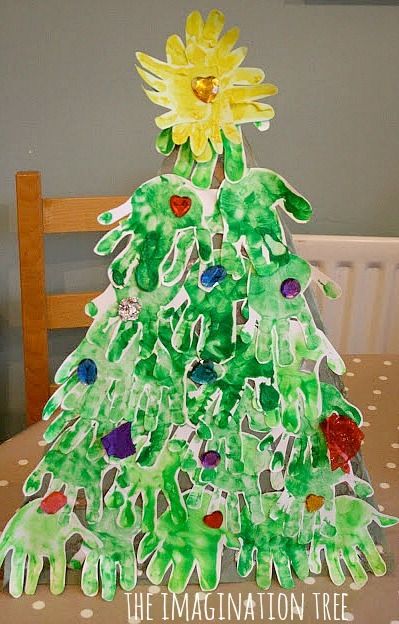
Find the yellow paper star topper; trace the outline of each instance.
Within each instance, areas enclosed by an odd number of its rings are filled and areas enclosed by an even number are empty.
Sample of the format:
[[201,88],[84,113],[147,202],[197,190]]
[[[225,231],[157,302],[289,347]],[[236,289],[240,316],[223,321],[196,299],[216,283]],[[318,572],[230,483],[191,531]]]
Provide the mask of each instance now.
[[175,145],[187,145],[195,162],[205,163],[223,152],[226,141],[234,145],[241,145],[242,137],[239,125],[250,122],[266,122],[274,116],[273,107],[258,100],[277,94],[277,89],[273,84],[263,83],[265,73],[259,68],[240,67],[247,54],[247,47],[234,48],[239,36],[239,29],[234,27],[221,36],[224,24],[224,16],[219,10],[212,10],[204,22],[199,12],[195,11],[188,16],[186,24],[186,43],[177,35],[170,36],[166,43],[166,63],[141,52],[136,53],[142,67],[137,67],[139,74],[152,89],[144,89],[151,101],[170,110],[155,119],[157,126],[162,129],[157,148],[163,153],[169,153]]

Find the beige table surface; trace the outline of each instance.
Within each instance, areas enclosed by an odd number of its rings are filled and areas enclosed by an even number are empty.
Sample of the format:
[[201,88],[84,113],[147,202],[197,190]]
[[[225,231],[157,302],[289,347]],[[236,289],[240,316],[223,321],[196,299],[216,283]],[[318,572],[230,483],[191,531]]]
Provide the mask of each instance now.
[[[165,597],[168,606],[165,612],[170,622],[238,622],[253,622],[257,623],[273,621],[277,624],[283,621],[312,623],[341,620],[342,611],[334,612],[320,611],[317,619],[314,592],[328,593],[331,606],[335,592],[337,603],[341,603],[344,594],[346,620],[363,624],[399,624],[399,571],[395,563],[393,571],[381,579],[371,576],[366,586],[359,591],[354,589],[349,578],[343,587],[336,588],[327,577],[311,577],[304,582],[297,581],[294,592],[282,590],[276,582],[262,597],[258,595],[255,583],[223,584],[209,598],[208,606],[216,606],[219,597],[216,592],[224,592],[223,603],[225,614],[215,611],[214,618],[203,610],[201,617],[195,615],[195,594],[200,590],[196,585],[188,588],[188,620],[185,613],[172,619],[170,596]],[[399,516],[399,356],[345,356],[348,370],[344,380],[348,390],[348,398],[363,410],[366,439],[363,445],[364,458],[375,489],[375,498],[382,511]],[[127,596],[119,589],[113,602],[107,603],[98,596],[91,598],[85,597],[78,586],[68,586],[61,596],[52,596],[46,586],[39,586],[36,595],[13,599],[6,591],[0,592],[0,622],[5,624],[66,623],[81,623],[85,622],[117,624],[128,623]],[[0,529],[22,502],[21,486],[26,477],[39,460],[44,450],[41,438],[46,424],[39,423],[0,446]],[[148,620],[145,612],[141,624],[152,621],[157,624],[165,621],[162,606],[164,588],[140,586],[137,590],[145,600],[149,594],[151,603]],[[229,591],[237,604],[240,592],[243,602],[251,592],[254,604],[253,613],[242,611],[241,618],[237,618],[233,610],[228,621],[227,604]],[[398,559],[399,545],[399,524],[385,531],[387,542],[385,550]],[[289,611],[286,618],[283,610],[285,595],[290,601],[292,593],[299,603],[304,593],[304,615]],[[133,594],[130,598],[132,623],[140,624],[139,612],[135,612]],[[269,602],[272,598],[276,606],[270,614]],[[277,600],[281,601],[280,618],[277,609]],[[204,596],[202,592],[198,597],[204,606]],[[261,600],[264,606],[263,617],[260,611]]]

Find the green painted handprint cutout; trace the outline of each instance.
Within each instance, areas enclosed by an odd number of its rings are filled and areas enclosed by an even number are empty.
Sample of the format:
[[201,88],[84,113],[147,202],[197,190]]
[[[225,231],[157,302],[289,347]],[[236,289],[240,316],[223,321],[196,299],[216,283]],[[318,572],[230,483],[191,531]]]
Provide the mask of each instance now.
[[269,260],[285,262],[287,251],[283,232],[277,213],[277,205],[281,206],[295,220],[303,222],[310,218],[312,211],[309,203],[300,195],[282,178],[272,171],[265,169],[251,169],[245,177],[237,184],[226,181],[221,184],[218,200],[218,205],[224,224],[224,234],[222,250],[223,263],[227,270],[235,276],[241,276],[246,273],[245,260],[248,256],[257,274],[264,275]]
[[[146,182],[136,190],[131,199],[132,207],[131,215],[110,232],[104,235],[97,245],[95,251],[101,255],[107,255],[113,252],[116,247],[124,238],[129,237],[129,241],[126,247],[111,264],[109,272],[110,280],[116,288],[124,287],[129,282],[131,274],[134,270],[136,283],[141,290],[150,291],[158,287],[162,265],[166,263],[168,272],[172,272],[176,263],[182,270],[187,260],[187,248],[196,246],[199,255],[205,262],[211,258],[212,246],[210,235],[207,229],[201,201],[193,186],[185,179],[173,174],[165,174]],[[102,214],[99,220],[103,223],[113,223],[114,216],[111,212]],[[184,245],[178,244],[180,236],[184,236]],[[174,254],[172,262],[167,260],[170,254]],[[183,263],[181,253],[185,259]]]
[[174,321],[176,325],[172,342],[173,346],[180,352],[186,352],[192,345],[196,325],[200,320],[201,326],[198,332],[199,349],[201,354],[201,359],[210,359],[215,362],[223,361],[231,357],[235,349],[236,330],[237,302],[246,298],[246,278],[239,280],[234,280],[228,275],[210,289],[201,286],[201,279],[206,270],[207,266],[201,266],[197,263],[192,268],[184,283],[184,290],[180,299],[181,306],[176,312]]
[[266,590],[271,586],[273,567],[281,586],[287,589],[292,589],[295,585],[292,574],[292,568],[301,580],[305,579],[309,573],[306,547],[293,538],[284,536],[282,530],[285,515],[281,511],[279,516],[275,518],[270,515],[270,511],[276,506],[277,494],[264,494],[262,500],[265,520],[261,523],[254,526],[247,508],[243,508],[241,515],[241,530],[238,536],[229,534],[227,545],[239,550],[237,569],[238,573],[244,577],[248,576],[256,563],[256,581],[261,590]]
[[331,534],[335,532],[335,511],[334,507],[335,485],[347,479],[345,474],[342,470],[331,471],[324,439],[321,432],[308,439],[304,437],[295,439],[285,478],[285,487],[278,501],[278,506],[287,513],[283,530],[285,535],[298,538],[299,543],[305,544],[310,542],[315,531]]
[[94,536],[98,539],[98,545],[88,544],[84,542],[81,551],[70,561],[70,567],[77,569],[82,568],[81,586],[86,596],[93,596],[98,593],[99,583],[99,575],[101,580],[102,598],[108,601],[113,599],[116,593],[118,569],[120,587],[125,591],[132,591],[136,584],[137,575],[136,566],[136,559],[133,547],[133,542],[135,535],[139,530],[139,526],[123,528],[116,523],[116,511],[105,508],[104,513],[101,520],[92,531]]
[[107,472],[114,469],[114,465],[105,461],[102,450],[95,446],[89,436],[85,437],[76,448],[68,453],[64,453],[60,448],[62,444],[62,436],[54,446],[48,451],[39,464],[28,477],[24,485],[24,494],[30,497],[40,490],[46,475],[51,475],[47,486],[49,491],[58,491],[65,486],[65,494],[68,500],[68,509],[73,510],[79,490],[83,489],[86,497],[87,505],[86,518],[89,523],[98,522],[102,514],[103,499],[102,494],[102,483]]
[[117,478],[106,496],[105,503],[109,508],[120,509],[118,520],[120,525],[126,527],[135,525],[135,515],[134,508],[137,498],[141,495],[143,508],[141,525],[144,531],[153,531],[156,523],[157,513],[157,505],[159,493],[163,493],[170,507],[170,515],[176,525],[185,521],[187,513],[178,482],[178,477],[180,470],[184,469],[184,462],[187,458],[187,447],[185,442],[181,440],[170,440],[165,444],[156,461],[152,466],[140,465],[140,450],[137,454],[138,458],[136,462],[136,456],[129,458],[121,464],[121,473]]
[[94,535],[82,525],[74,513],[66,516],[60,512],[52,514],[46,514],[40,507],[42,500],[37,498],[20,508],[6,526],[0,538],[0,567],[8,552],[12,550],[9,590],[13,597],[19,597],[24,591],[28,594],[34,594],[44,563],[44,559],[48,558],[50,569],[50,591],[54,594],[61,594],[65,586],[66,558],[65,544],[75,534],[79,534],[91,547],[96,548],[100,547],[100,543]]
[[259,438],[244,432],[241,437],[242,448],[241,469],[238,473],[231,470],[226,459],[226,452],[223,438],[216,438],[208,442],[205,451],[209,450],[216,451],[222,457],[220,462],[215,468],[202,468],[198,478],[200,484],[212,485],[215,491],[226,495],[226,508],[227,516],[226,521],[228,529],[239,528],[239,503],[238,494],[242,494],[248,506],[251,522],[257,524],[265,520],[262,506],[261,491],[259,479],[262,472],[269,468],[270,455],[268,451],[259,449]]
[[331,579],[335,585],[342,585],[345,580],[342,563],[346,566],[355,583],[360,587],[366,583],[368,578],[363,562],[359,557],[359,552],[365,557],[371,569],[376,576],[384,575],[386,571],[386,565],[371,537],[369,531],[369,526],[373,521],[383,527],[389,527],[397,523],[398,519],[380,513],[365,501],[347,496],[337,496],[336,501],[336,533],[333,537],[320,534],[315,535],[312,543],[309,561],[312,572],[319,574],[322,566],[321,555],[323,550]]
[[263,275],[259,275],[252,271],[249,276],[248,295],[249,318],[244,328],[249,340],[256,339],[256,356],[260,362],[265,362],[271,359],[272,336],[275,331],[277,338],[277,351],[278,363],[283,366],[292,364],[293,360],[292,348],[289,339],[290,320],[295,319],[299,322],[305,336],[306,344],[309,350],[317,349],[320,343],[320,338],[311,312],[305,299],[304,294],[309,285],[311,276],[311,267],[306,261],[290,253],[289,260],[285,264],[269,263],[264,270]]
[[169,591],[179,593],[184,591],[195,567],[197,571],[201,589],[205,591],[211,591],[216,588],[220,578],[221,550],[225,540],[223,527],[212,528],[203,521],[208,512],[210,500],[209,495],[205,495],[199,509],[188,508],[188,514],[185,520],[176,525],[170,511],[166,511],[160,518],[153,532],[147,533],[139,545],[138,558],[142,562],[152,555],[146,571],[147,576],[152,583],[160,584],[168,570],[172,568],[168,584]]
[[[213,383],[202,386],[201,392],[192,391],[193,383],[189,388],[189,413],[191,422],[196,425],[200,420],[212,429],[215,424],[226,430],[228,422],[232,423],[243,393],[246,389],[248,380],[260,378],[263,382],[273,376],[273,367],[271,361],[263,364],[258,362],[255,356],[255,342],[245,342],[242,338],[242,332],[238,328],[234,357],[222,365],[217,379]],[[271,402],[269,407],[265,405],[266,416],[271,407]],[[190,393],[193,398],[190,400]]]
[[[345,365],[328,340],[320,330],[316,329],[315,334],[319,343],[317,348],[311,350],[307,347],[300,325],[294,321],[289,323],[287,337],[293,356],[293,362],[286,366],[279,366],[279,341],[275,333],[272,337],[273,360],[275,364],[275,385],[280,397],[282,423],[287,432],[296,433],[300,431],[302,435],[312,435],[317,429],[322,418],[322,402],[319,375],[321,361],[326,357],[329,368],[337,374],[343,374],[345,370]],[[310,369],[305,369],[307,364]]]
[[335,534],[337,529],[336,521],[336,486],[345,482],[355,493],[363,498],[372,495],[373,490],[370,484],[352,473],[347,474],[341,469],[331,470],[324,436],[319,432],[308,439],[303,436],[295,439],[285,476],[284,490],[278,500],[278,504],[288,515],[283,529],[285,536],[298,536],[299,543],[309,543],[315,534],[331,536]]
[[339,414],[349,416],[359,427],[362,423],[362,415],[359,409],[342,396],[342,395],[336,387],[326,383],[321,382],[322,407],[321,420],[323,420],[334,412]]

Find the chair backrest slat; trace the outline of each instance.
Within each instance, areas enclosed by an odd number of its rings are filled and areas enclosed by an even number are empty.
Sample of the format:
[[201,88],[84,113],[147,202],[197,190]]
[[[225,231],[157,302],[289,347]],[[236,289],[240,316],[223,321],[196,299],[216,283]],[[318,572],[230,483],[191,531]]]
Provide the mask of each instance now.
[[101,196],[99,197],[43,198],[43,229],[45,234],[99,231],[106,231],[112,229],[113,225],[108,225],[104,226],[98,223],[97,219],[98,215],[120,205],[126,201],[128,197],[120,196]]
[[58,329],[89,327],[93,320],[85,314],[85,305],[91,300],[100,294],[100,292],[84,292],[82,293],[75,293],[48,295],[46,298],[47,310],[47,328],[51,330]]

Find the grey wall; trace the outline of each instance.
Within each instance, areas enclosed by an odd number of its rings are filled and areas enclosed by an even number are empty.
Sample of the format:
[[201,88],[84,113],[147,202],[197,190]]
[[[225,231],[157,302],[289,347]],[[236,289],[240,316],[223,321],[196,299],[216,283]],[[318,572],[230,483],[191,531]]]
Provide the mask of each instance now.
[[[247,64],[266,68],[268,80],[279,85],[280,95],[273,99],[277,114],[270,131],[262,134],[250,129],[248,134],[259,163],[282,173],[311,200],[316,212],[312,223],[301,231],[324,233],[398,236],[399,92],[398,70],[399,50],[399,7],[387,6],[310,5],[301,0],[229,0],[188,2],[179,0],[0,0],[0,50],[1,76],[0,99],[0,392],[1,437],[7,437],[23,427],[23,372],[20,325],[19,286],[14,197],[14,171],[21,169],[41,169],[46,195],[125,194],[156,173],[161,161],[152,146],[156,132],[153,120],[158,108],[146,100],[134,69],[134,50],[144,50],[162,58],[165,38],[173,32],[183,32],[185,15],[196,7],[206,11],[216,6],[225,12],[229,25],[240,24],[243,43],[250,45]],[[47,245],[48,283],[50,291],[103,288],[107,282],[103,262],[91,253],[96,237],[80,235],[53,238]],[[80,338],[80,332],[55,333],[51,339],[51,356],[53,368]]]

